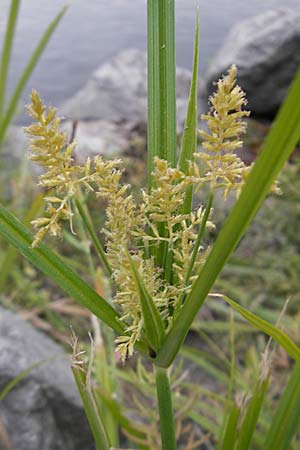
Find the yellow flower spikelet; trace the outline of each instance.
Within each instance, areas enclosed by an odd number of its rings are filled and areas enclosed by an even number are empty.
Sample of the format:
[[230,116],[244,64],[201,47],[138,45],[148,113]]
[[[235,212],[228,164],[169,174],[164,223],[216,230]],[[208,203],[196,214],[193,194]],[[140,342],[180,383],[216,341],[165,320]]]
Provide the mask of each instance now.
[[242,90],[236,83],[236,78],[237,70],[234,64],[229,70],[227,75],[217,82],[217,91],[210,97],[211,111],[207,114],[202,115],[201,119],[207,123],[208,131],[200,130],[199,133],[203,140],[202,146],[207,152],[196,153],[194,156],[204,162],[205,169],[205,175],[200,174],[198,167],[195,167],[197,175],[202,183],[210,183],[212,191],[219,187],[224,187],[224,196],[226,197],[231,189],[239,192],[250,170],[234,152],[238,149],[242,147],[243,143],[240,138],[246,131],[246,124],[243,119],[249,116],[250,112],[243,109],[247,102],[245,98],[245,94]]

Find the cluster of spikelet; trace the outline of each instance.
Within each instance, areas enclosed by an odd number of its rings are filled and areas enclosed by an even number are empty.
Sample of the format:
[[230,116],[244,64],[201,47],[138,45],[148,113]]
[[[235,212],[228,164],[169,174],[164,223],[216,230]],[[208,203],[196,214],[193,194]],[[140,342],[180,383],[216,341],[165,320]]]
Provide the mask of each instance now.
[[236,83],[236,77],[237,71],[236,66],[233,65],[226,76],[221,79],[217,82],[217,90],[210,98],[211,110],[208,114],[204,114],[200,117],[207,125],[208,131],[200,130],[199,133],[203,140],[202,145],[206,152],[197,153],[195,157],[204,163],[204,174],[201,173],[197,165],[195,165],[195,173],[203,183],[210,183],[212,191],[220,187],[224,188],[225,199],[231,190],[235,190],[239,193],[244,182],[247,177],[251,167],[247,167],[239,157],[234,152],[242,147],[243,143],[240,138],[246,131],[246,124],[243,119],[249,116],[250,112],[243,109],[246,104],[245,94],[242,90]]
[[[129,250],[144,285],[153,299],[168,329],[172,321],[172,311],[176,311],[206,258],[206,252],[200,246],[194,265],[190,267],[191,257],[205,211],[201,206],[189,214],[181,214],[187,190],[190,186],[198,187],[208,182],[213,190],[223,186],[225,195],[231,190],[239,192],[250,170],[233,152],[242,145],[240,137],[245,131],[244,118],[250,114],[242,109],[246,103],[244,93],[235,83],[236,69],[233,65],[228,74],[217,85],[217,92],[211,97],[212,111],[201,118],[207,122],[208,131],[200,131],[205,151],[195,155],[200,158],[206,169],[202,170],[194,162],[188,175],[177,168],[173,168],[164,160],[156,158],[154,162],[153,187],[150,191],[142,190],[137,200],[130,194],[129,186],[122,184],[121,160],[107,161],[98,156],[83,165],[76,165],[71,157],[76,144],[67,142],[67,135],[60,130],[60,121],[54,108],[46,110],[36,92],[32,92],[32,102],[28,110],[36,122],[26,129],[31,141],[31,159],[44,168],[45,172],[40,178],[40,185],[52,193],[44,198],[47,203],[45,216],[32,222],[38,230],[32,245],[38,246],[46,233],[56,236],[62,233],[62,220],[69,220],[72,228],[72,217],[74,213],[73,200],[82,189],[93,192],[107,203],[105,225],[103,231],[106,240],[105,249],[116,287],[116,294],[113,300],[120,310],[127,334],[116,339],[123,359],[133,353],[135,342],[141,338],[144,323],[139,295],[128,256]],[[158,249],[163,247],[167,260],[161,261],[157,259]],[[205,227],[213,227],[213,223],[208,220]]]

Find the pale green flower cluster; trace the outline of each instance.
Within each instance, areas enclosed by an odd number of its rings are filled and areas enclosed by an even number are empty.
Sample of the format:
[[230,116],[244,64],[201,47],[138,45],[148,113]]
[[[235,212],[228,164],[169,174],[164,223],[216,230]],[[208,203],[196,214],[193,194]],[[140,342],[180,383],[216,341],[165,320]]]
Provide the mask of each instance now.
[[31,157],[36,163],[45,168],[45,173],[40,176],[40,185],[51,192],[45,198],[47,205],[45,216],[32,222],[38,230],[32,245],[37,246],[47,232],[55,236],[62,234],[61,219],[71,221],[74,213],[72,200],[83,189],[90,191],[106,202],[106,222],[103,230],[106,255],[111,268],[115,289],[114,302],[121,313],[121,319],[126,325],[126,335],[117,337],[118,348],[123,359],[132,354],[136,342],[142,338],[144,324],[139,292],[128,256],[129,252],[146,289],[153,299],[167,330],[206,259],[208,249],[195,245],[201,224],[205,223],[205,228],[211,229],[215,225],[206,218],[204,222],[205,210],[200,204],[188,214],[182,214],[187,189],[198,189],[205,183],[210,184],[210,189],[223,188],[225,197],[232,189],[239,193],[250,170],[234,152],[242,145],[240,137],[245,131],[246,126],[243,120],[250,112],[242,110],[246,103],[244,92],[236,85],[236,69],[233,65],[226,76],[217,82],[217,91],[210,99],[212,110],[201,118],[207,122],[208,131],[200,131],[205,151],[196,154],[196,160],[201,160],[201,166],[191,162],[189,175],[176,168],[170,167],[167,161],[158,158],[154,159],[153,186],[150,190],[141,190],[136,199],[130,192],[130,186],[122,184],[121,160],[107,161],[98,156],[82,165],[75,164],[72,158],[75,143],[68,144],[66,134],[60,130],[60,120],[53,109],[46,110],[37,93],[33,92],[29,110],[36,123],[27,128],[31,141]]

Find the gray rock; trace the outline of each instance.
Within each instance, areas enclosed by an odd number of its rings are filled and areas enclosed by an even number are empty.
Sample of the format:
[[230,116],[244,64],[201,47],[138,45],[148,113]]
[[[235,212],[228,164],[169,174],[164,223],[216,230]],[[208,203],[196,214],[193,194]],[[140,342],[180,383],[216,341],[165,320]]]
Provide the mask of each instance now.
[[271,11],[243,21],[233,27],[224,44],[212,61],[207,73],[206,82],[207,89],[210,94],[213,88],[212,82],[220,78],[227,70],[232,63],[236,64],[238,68],[238,82],[246,92],[250,109],[254,114],[263,115],[273,115],[280,105],[300,63],[300,9],[291,9],[285,8],[279,10]]
[[[127,122],[138,123],[145,123],[147,116],[147,60],[146,53],[137,49],[128,49],[119,53],[110,61],[100,66],[93,74],[85,86],[65,103],[62,107],[62,112],[67,119],[76,120],[107,120],[115,123],[126,120]],[[178,123],[182,124],[185,117],[191,77],[191,73],[187,70],[182,68],[177,68],[177,101]]]
[[10,162],[14,163],[14,162],[18,161],[25,156],[26,156],[26,152],[28,148],[28,144],[27,139],[23,130],[23,127],[15,125],[9,127],[7,135],[5,141],[0,149],[2,162],[7,163],[5,162]]
[[[70,369],[70,362],[65,354],[59,346],[16,315],[0,308],[0,391],[22,371],[37,362],[54,356],[53,359],[36,368],[19,383],[14,388],[4,399],[1,403],[0,414],[0,421],[6,430],[13,450],[90,450],[94,449],[93,441],[83,409]],[[0,440],[0,449],[4,450],[3,445]]]
[[[112,157],[121,154],[128,149],[131,131],[128,123],[118,124],[104,120],[93,120],[91,121],[79,121],[76,128],[76,146],[74,152],[75,159],[79,162],[84,163],[89,156],[103,155],[107,157]],[[63,124],[63,129],[67,132],[68,136],[71,136],[71,131],[73,126],[72,122],[68,121]]]

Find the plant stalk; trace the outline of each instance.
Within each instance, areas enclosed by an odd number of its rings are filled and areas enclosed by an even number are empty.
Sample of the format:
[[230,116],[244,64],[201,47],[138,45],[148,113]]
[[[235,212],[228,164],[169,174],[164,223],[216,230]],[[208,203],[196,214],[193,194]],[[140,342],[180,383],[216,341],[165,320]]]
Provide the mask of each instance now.
[[105,252],[98,238],[95,230],[92,223],[89,219],[89,218],[84,209],[84,207],[79,199],[75,199],[76,206],[85,226],[86,227],[99,256],[108,274],[108,275],[112,275],[112,270],[109,263]]
[[172,396],[168,372],[168,370],[160,367],[156,367],[156,385],[158,405],[159,410],[160,422],[160,429],[162,445],[162,450],[176,450],[176,446],[175,427],[173,410],[172,401]]
[[147,147],[148,161],[148,166],[147,170],[148,178],[148,185],[150,189],[152,184],[151,174],[153,170],[153,161],[155,156],[165,159],[174,167],[176,164],[176,149],[177,145],[176,124],[176,68],[175,45],[175,0],[148,0],[147,6],[148,26],[148,143]]

